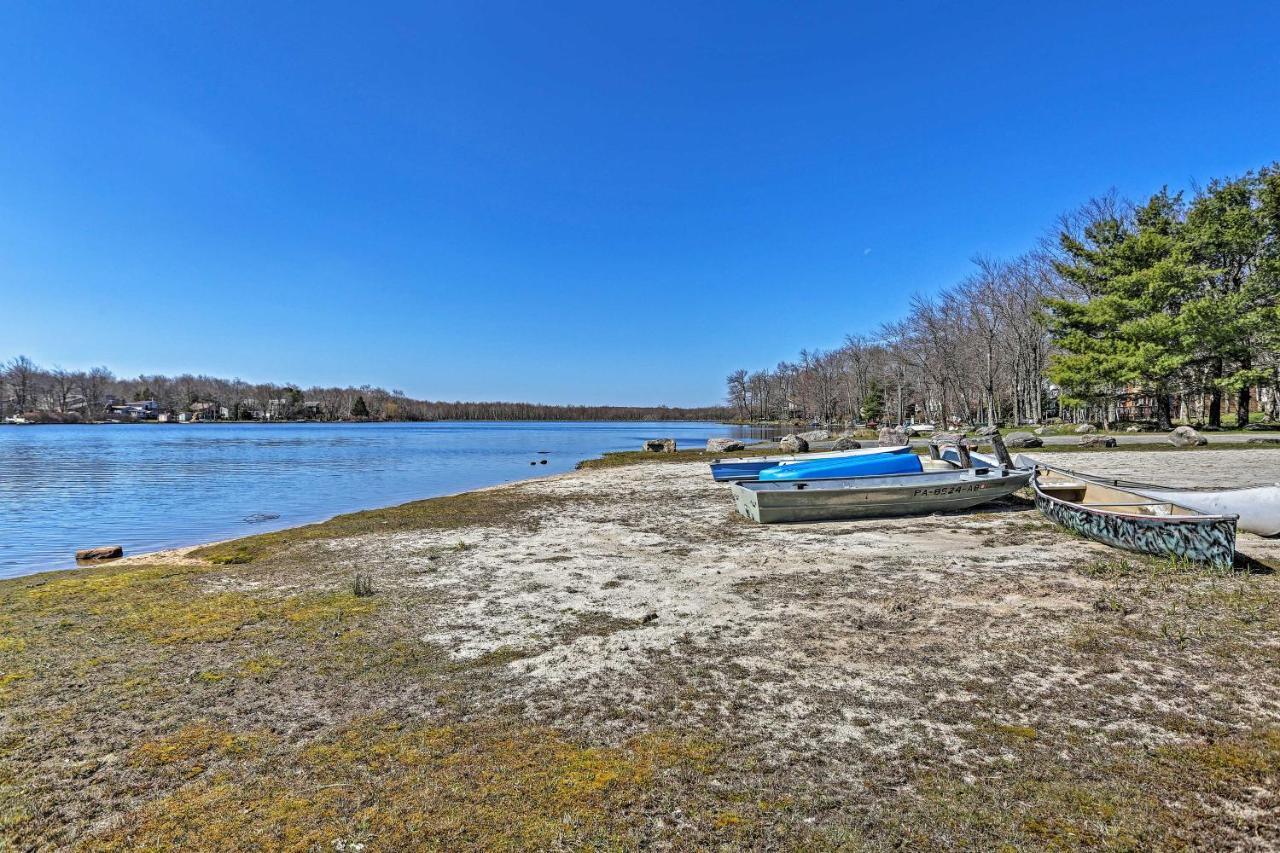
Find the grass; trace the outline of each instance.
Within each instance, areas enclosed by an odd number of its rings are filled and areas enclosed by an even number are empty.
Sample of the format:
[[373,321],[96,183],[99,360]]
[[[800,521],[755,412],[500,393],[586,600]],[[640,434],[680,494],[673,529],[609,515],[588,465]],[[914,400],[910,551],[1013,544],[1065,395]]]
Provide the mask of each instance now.
[[191,552],[191,556],[219,565],[242,565],[276,555],[302,543],[410,530],[458,530],[475,527],[537,529],[540,515],[571,499],[532,492],[517,484],[497,488],[434,498],[383,508],[341,515],[322,522],[211,545]]
[[702,450],[680,450],[675,453],[659,453],[644,451],[624,451],[605,453],[600,457],[581,461],[575,467],[579,470],[596,470],[645,463],[698,462],[709,462],[714,459],[724,459],[747,458],[779,454],[776,444],[763,447],[749,447],[742,451],[723,453],[709,453]]
[[[214,767],[195,782],[149,803],[92,845],[96,850],[182,849],[324,849],[376,842],[377,849],[546,849],[550,847],[615,847],[640,843],[645,804],[666,777],[679,769],[703,767],[715,754],[715,746],[665,733],[631,739],[619,747],[582,747],[547,728],[485,724],[434,725],[374,715],[351,722],[329,736],[300,748],[255,746],[254,739],[202,725],[183,729],[175,737],[144,744],[135,751],[135,760],[152,765],[180,765],[184,776],[194,776],[197,768]],[[285,758],[294,772],[287,775],[263,772],[271,755]]]

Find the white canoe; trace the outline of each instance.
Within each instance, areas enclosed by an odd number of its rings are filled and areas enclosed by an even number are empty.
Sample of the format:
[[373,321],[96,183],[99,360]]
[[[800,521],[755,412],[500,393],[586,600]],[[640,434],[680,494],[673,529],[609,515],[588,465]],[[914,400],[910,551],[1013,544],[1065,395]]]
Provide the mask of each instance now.
[[[1145,497],[1174,504],[1210,515],[1237,515],[1237,529],[1265,537],[1280,537],[1280,485],[1251,486],[1228,488],[1173,487],[1140,483],[1109,477],[1071,471],[1067,473],[1080,479],[1127,490]],[[1020,456],[1017,464],[1022,465],[1025,457]]]

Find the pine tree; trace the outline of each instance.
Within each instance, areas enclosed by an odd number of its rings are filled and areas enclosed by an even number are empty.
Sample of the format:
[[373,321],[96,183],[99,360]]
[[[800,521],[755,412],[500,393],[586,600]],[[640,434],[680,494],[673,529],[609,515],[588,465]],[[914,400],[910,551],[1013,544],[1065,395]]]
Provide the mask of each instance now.
[[363,396],[359,395],[351,406],[351,416],[357,418],[367,418],[370,414],[368,407]]
[[1077,285],[1085,296],[1085,300],[1047,299],[1050,329],[1062,351],[1050,359],[1049,377],[1063,389],[1066,403],[1092,403],[1127,385],[1136,385],[1156,398],[1158,423],[1165,429],[1172,427],[1171,395],[1181,370],[1190,359],[1183,345],[1181,308],[1194,293],[1196,278],[1187,246],[1181,238],[1181,197],[1162,190],[1130,216],[1109,215],[1090,223],[1081,239],[1063,231],[1059,239],[1065,258],[1054,265],[1061,276]]

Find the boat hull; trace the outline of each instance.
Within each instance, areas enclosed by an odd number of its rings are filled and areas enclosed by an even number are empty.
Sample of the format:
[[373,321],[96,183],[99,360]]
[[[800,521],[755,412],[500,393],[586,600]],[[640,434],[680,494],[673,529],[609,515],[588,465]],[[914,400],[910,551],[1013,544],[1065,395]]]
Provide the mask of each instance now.
[[[1268,538],[1280,537],[1280,485],[1231,488],[1178,488],[1134,482],[1097,475],[1064,470],[1064,472],[1081,479],[1127,490],[1141,496],[1182,506],[1209,515],[1237,515],[1237,529]],[[1034,467],[1034,461],[1020,455],[1018,461],[1019,467]]]
[[1154,556],[1173,558],[1220,568],[1233,566],[1235,554],[1236,524],[1234,516],[1153,516],[1101,511],[1079,504],[1067,502],[1043,492],[1034,478],[1032,482],[1036,505],[1043,515],[1063,527],[1087,538],[1113,547]]
[[879,447],[819,453],[718,460],[711,463],[711,471],[714,480],[718,482],[731,482],[757,479],[761,471],[767,468],[782,465],[803,463],[815,460],[912,452],[909,446],[896,446],[894,447]]
[[735,510],[758,523],[781,523],[903,516],[965,509],[1007,496],[1028,483],[1031,471],[986,469],[867,477],[838,480],[740,482],[732,486]]

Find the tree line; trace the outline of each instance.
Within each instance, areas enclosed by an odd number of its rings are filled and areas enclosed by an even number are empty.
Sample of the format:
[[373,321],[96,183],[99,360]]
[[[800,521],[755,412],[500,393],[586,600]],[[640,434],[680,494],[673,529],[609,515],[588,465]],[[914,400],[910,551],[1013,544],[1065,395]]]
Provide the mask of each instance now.
[[203,420],[433,421],[448,420],[500,420],[523,421],[564,420],[724,420],[731,414],[722,406],[703,407],[547,405],[519,402],[462,402],[432,401],[410,398],[404,392],[366,385],[358,387],[301,387],[293,384],[257,383],[192,374],[169,376],[159,374],[122,378],[104,366],[83,370],[43,367],[21,355],[0,364],[0,416],[22,416],[34,421],[87,422],[134,417],[121,412],[129,402],[152,401],[157,405],[146,416],[183,414]]
[[1162,189],[1140,204],[1104,196],[1062,217],[1039,244],[1015,259],[977,258],[969,276],[933,296],[913,296],[905,317],[828,350],[803,350],[798,358],[761,371],[736,370],[727,377],[727,403],[741,419],[837,422],[929,420],[944,423],[1036,423],[1053,418],[1109,424],[1122,420],[1144,420],[1166,430],[1176,418],[1218,428],[1229,413],[1238,427],[1247,424],[1251,412],[1280,420],[1280,164],[1198,187],[1189,195]]

